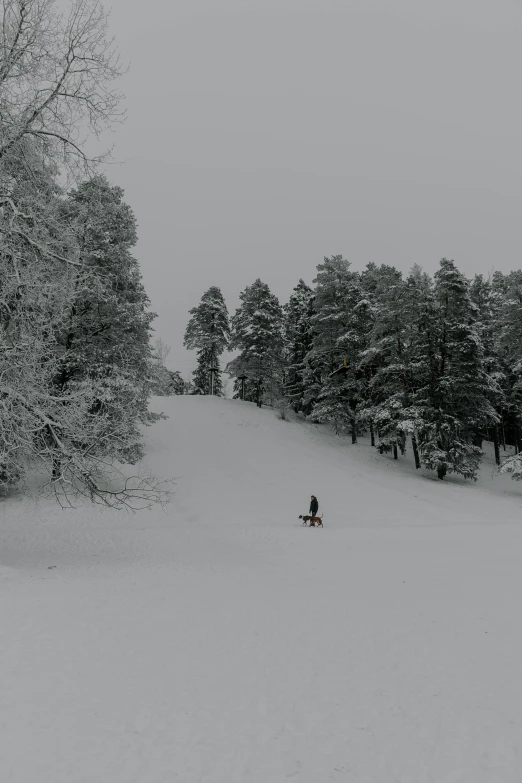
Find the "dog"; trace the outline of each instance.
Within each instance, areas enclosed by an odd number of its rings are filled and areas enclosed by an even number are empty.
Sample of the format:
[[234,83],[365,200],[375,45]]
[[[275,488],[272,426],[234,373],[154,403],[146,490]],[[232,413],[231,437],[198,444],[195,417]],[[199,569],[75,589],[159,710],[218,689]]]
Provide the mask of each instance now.
[[322,517],[315,516],[305,515],[299,515],[299,519],[303,520],[303,525],[306,525],[308,521],[310,527],[315,526],[319,527],[319,526],[323,527]]

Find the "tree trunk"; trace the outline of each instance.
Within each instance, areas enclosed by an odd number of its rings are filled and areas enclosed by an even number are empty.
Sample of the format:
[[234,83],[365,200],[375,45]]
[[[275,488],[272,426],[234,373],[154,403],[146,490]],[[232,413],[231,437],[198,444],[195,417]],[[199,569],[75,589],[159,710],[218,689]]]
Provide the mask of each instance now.
[[351,428],[352,444],[356,444],[357,442],[357,435],[356,424],[355,419],[351,419]]
[[412,447],[414,455],[416,469],[420,469],[421,467],[421,463],[418,448],[417,440],[415,435],[412,435]]
[[261,380],[258,380],[257,384],[257,388],[256,397],[257,407],[261,408],[262,406],[261,393]]
[[52,480],[58,480],[61,475],[61,461],[59,457],[53,455],[52,460]]
[[472,443],[479,448],[482,449],[483,439],[483,434],[479,432],[474,432],[472,436]]
[[495,460],[496,465],[500,465],[501,460],[500,459],[500,455],[499,432],[499,428],[498,424],[494,424],[492,432],[494,448]]
[[505,431],[504,420],[503,409],[501,412],[501,434],[502,444],[504,452],[506,452],[506,444]]
[[398,453],[397,444],[398,443],[394,442],[393,447],[393,452],[394,460],[397,460],[398,458]]
[[375,435],[374,431],[373,422],[370,422],[370,428],[371,442],[371,446],[374,447],[375,447]]

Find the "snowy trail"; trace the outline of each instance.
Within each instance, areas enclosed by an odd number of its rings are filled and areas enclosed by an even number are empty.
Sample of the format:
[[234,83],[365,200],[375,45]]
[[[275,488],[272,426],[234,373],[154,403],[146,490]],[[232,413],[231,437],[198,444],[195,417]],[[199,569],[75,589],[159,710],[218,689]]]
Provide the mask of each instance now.
[[[176,398],[160,402],[171,418],[149,432],[149,466],[160,476],[177,475],[176,495],[167,515],[158,510],[133,517],[82,510],[66,514],[45,503],[7,500],[0,511],[0,661],[1,687],[0,777],[7,783],[168,783],[262,783],[342,781],[361,783],[519,783],[522,758],[522,699],[520,614],[522,529],[520,521],[521,491],[507,483],[492,492],[487,475],[481,486],[439,485],[359,448],[357,454],[310,426],[277,420],[273,412],[244,404],[200,398]],[[301,529],[297,518],[312,491],[319,496],[326,529]]]

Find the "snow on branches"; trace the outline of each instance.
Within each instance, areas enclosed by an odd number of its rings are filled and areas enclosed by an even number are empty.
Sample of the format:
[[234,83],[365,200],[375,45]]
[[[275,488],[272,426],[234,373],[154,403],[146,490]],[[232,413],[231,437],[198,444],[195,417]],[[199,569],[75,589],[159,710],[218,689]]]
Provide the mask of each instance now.
[[[257,279],[252,285],[247,287],[240,295],[241,305],[237,310],[231,321],[231,333],[230,348],[240,350],[239,355],[227,365],[227,371],[237,379],[243,378],[246,382],[246,398],[255,402],[260,408],[266,398],[273,402],[280,398],[283,380],[284,350],[283,327],[283,312],[278,300],[271,292],[268,285]],[[236,386],[238,394],[240,389]]]
[[194,394],[213,394],[219,396],[223,395],[223,387],[220,364],[220,357],[228,345],[230,333],[228,311],[221,290],[217,287],[211,287],[203,295],[199,305],[190,310],[191,317],[185,330],[184,345],[190,350],[197,350],[197,367],[193,374]]
[[[117,54],[107,32],[107,16],[99,0],[72,0],[64,14],[53,0],[4,0],[0,28],[2,59],[0,63],[0,486],[8,487],[22,480],[35,465],[46,472],[54,492],[68,503],[79,496],[118,507],[161,501],[169,495],[149,476],[132,480],[115,466],[124,463],[134,464],[143,456],[140,428],[154,420],[147,407],[150,390],[150,325],[153,318],[132,249],[137,240],[134,214],[123,200],[123,192],[99,176],[91,176],[92,164],[84,150],[82,133],[99,133],[118,117],[119,94],[112,87],[119,70]],[[61,174],[90,175],[67,195],[60,186]]]

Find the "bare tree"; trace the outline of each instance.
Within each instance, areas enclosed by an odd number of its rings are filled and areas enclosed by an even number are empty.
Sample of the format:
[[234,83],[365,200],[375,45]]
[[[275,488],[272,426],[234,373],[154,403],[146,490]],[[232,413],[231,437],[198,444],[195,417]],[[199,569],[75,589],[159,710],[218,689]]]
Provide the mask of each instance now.
[[157,338],[154,342],[153,354],[157,361],[163,366],[164,366],[167,358],[171,350],[171,347],[165,343],[161,338]]
[[114,81],[122,72],[119,57],[113,41],[108,32],[108,16],[99,0],[71,0],[68,13],[60,13],[54,0],[3,0],[0,24],[0,161],[15,150],[19,153],[20,142],[29,137],[36,140],[45,159],[60,160],[70,170],[90,164],[84,143],[92,132],[97,136],[123,115],[119,108],[122,95],[114,86]]

